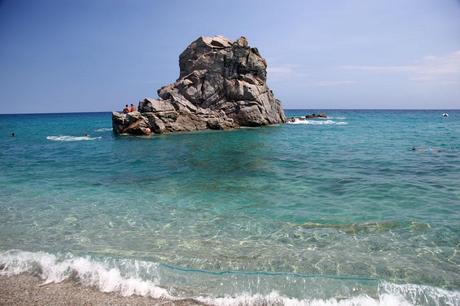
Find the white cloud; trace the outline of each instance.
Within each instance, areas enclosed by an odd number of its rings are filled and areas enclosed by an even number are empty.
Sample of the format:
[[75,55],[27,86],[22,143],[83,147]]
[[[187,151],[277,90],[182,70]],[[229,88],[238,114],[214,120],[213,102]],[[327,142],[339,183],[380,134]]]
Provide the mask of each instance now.
[[417,82],[434,82],[448,85],[451,84],[460,84],[460,50],[441,56],[426,56],[419,60],[409,64],[401,65],[379,66],[372,66],[350,65],[342,66],[339,68],[344,69],[360,71],[365,71],[378,74],[400,74],[407,75],[408,79]]
[[305,69],[300,66],[291,64],[284,64],[282,65],[268,67],[267,69],[269,81],[284,81],[284,80],[297,82],[297,83],[312,87],[325,87],[334,86],[347,85],[355,83],[354,81],[346,80],[319,80],[319,78],[304,72]]
[[306,77],[307,75],[306,73],[302,72],[299,66],[291,64],[282,64],[284,65],[270,66],[267,68],[268,78],[269,76],[270,80],[276,80],[274,81],[280,80],[298,78]]

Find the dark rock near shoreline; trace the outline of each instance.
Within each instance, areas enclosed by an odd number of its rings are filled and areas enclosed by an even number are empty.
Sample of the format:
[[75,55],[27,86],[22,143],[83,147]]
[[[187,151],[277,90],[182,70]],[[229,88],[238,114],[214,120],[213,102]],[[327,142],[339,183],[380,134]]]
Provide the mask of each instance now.
[[246,38],[242,37],[233,42],[222,36],[200,37],[189,45],[179,57],[180,75],[176,82],[165,86],[158,90],[159,99],[147,98],[139,102],[138,112],[133,112],[126,114],[114,112],[112,116],[114,132],[142,135],[152,133],[163,133],[209,129],[226,129],[237,128],[241,126],[258,126],[282,123],[286,120],[279,100],[276,99],[266,83],[266,62],[260,55],[258,49],[249,47]]

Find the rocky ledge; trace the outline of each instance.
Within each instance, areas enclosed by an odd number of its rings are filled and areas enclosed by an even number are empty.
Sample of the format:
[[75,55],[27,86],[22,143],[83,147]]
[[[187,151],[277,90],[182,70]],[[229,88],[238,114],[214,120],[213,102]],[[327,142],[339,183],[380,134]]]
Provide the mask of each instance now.
[[180,75],[178,80],[174,83],[163,87],[157,91],[159,99],[146,98],[139,102],[138,111],[125,114],[116,112],[112,114],[113,127],[115,132],[139,135],[154,133],[164,133],[210,129],[226,129],[237,128],[241,126],[258,126],[282,123],[286,121],[280,102],[266,84],[266,62],[257,49],[249,47],[248,42],[245,37],[241,37],[237,40],[233,41],[221,36],[201,37],[191,43],[179,57]]

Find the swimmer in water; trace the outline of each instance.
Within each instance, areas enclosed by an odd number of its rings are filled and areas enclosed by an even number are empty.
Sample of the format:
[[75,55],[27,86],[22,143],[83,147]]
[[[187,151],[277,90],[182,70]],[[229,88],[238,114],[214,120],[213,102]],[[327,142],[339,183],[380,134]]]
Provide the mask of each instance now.
[[426,152],[439,153],[443,151],[442,149],[429,147],[430,148],[416,148],[414,145],[411,149],[411,151],[413,151],[421,153]]
[[11,134],[11,137],[15,137],[15,133],[13,131]]
[[417,152],[421,153],[419,152],[424,152],[427,150],[423,148],[416,148],[414,145],[411,149],[411,151]]

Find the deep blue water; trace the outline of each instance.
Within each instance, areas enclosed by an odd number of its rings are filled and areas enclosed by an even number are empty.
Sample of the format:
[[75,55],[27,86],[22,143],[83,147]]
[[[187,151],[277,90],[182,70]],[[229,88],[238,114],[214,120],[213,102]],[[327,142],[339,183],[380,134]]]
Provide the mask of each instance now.
[[[95,284],[103,290],[153,295],[159,287],[166,289],[171,296],[202,296],[224,304],[215,298],[263,295],[268,302],[274,300],[268,294],[275,291],[284,299],[295,298],[305,302],[315,298],[325,300],[336,298],[346,301],[367,304],[366,296],[381,303],[385,297],[393,299],[388,304],[405,302],[429,305],[460,305],[460,111],[448,111],[450,117],[442,118],[442,111],[374,111],[332,110],[327,112],[330,118],[276,126],[225,131],[211,131],[147,137],[118,137],[111,134],[111,113],[0,115],[0,252],[0,261],[4,266],[4,274],[12,274],[40,267],[43,279],[59,281],[77,270],[83,283]],[[288,109],[287,116],[303,115],[313,111]],[[136,279],[136,285],[128,285],[126,279]],[[150,288],[147,293],[138,291],[144,285]]]

